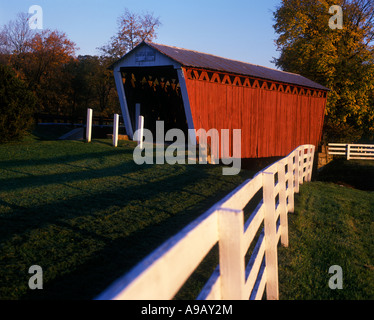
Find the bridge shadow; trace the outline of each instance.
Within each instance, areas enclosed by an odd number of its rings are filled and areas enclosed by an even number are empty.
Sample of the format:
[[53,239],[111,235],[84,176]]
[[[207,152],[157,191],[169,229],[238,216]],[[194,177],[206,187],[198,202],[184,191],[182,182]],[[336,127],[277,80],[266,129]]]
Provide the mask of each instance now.
[[349,187],[365,191],[374,191],[374,161],[366,160],[355,160],[335,159],[320,170],[316,176],[316,179],[323,182],[330,182]]
[[[175,234],[225,196],[230,190],[222,190],[212,197],[208,195],[197,194],[194,190],[190,191],[185,187],[199,182],[207,178],[208,173],[203,170],[198,178],[193,172],[194,166],[187,166],[186,171],[183,175],[183,185],[179,186],[174,177],[148,184],[146,190],[144,186],[131,187],[130,195],[123,191],[123,200],[115,203],[118,207],[130,205],[131,200],[139,201],[157,199],[158,194],[166,193],[171,195],[180,189],[188,197],[194,197],[198,195],[200,200],[187,208],[178,208],[170,210],[166,207],[157,210],[162,212],[162,218],[159,222],[156,216],[155,221],[143,228],[134,232],[128,233],[113,239],[104,235],[99,235],[94,231],[70,224],[65,218],[54,222],[58,225],[73,232],[83,239],[99,239],[106,244],[98,251],[91,255],[89,259],[75,267],[75,269],[59,276],[45,284],[43,290],[28,291],[22,298],[27,300],[50,299],[78,300],[83,299],[93,299],[121,276],[132,268],[146,256],[168,239]],[[97,202],[83,214],[89,214],[94,207],[96,211],[110,205],[111,201],[104,199],[102,203]],[[135,221],[138,215],[151,209],[149,203],[145,205],[138,205],[137,212],[133,212]],[[81,201],[89,202],[92,198],[82,198]],[[234,189],[236,185],[232,184],[230,189]]]

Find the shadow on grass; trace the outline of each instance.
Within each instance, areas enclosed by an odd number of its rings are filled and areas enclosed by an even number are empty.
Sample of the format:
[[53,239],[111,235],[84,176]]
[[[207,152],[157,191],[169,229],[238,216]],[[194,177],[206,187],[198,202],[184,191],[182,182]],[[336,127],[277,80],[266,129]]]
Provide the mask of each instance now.
[[316,176],[316,180],[324,182],[330,182],[361,190],[368,191],[374,191],[374,161],[366,160],[351,160],[337,159],[326,165]]
[[[8,194],[15,198],[2,197],[0,205],[6,207],[0,218],[0,247],[5,249],[0,257],[0,263],[6,275],[0,282],[4,293],[13,298],[32,299],[90,299],[95,297],[147,255],[197,217],[238,185],[240,179],[249,177],[249,173],[240,173],[241,178],[223,178],[216,175],[221,173],[210,166],[193,165],[164,167],[148,165],[139,166],[131,161],[132,148],[117,148],[102,152],[105,143],[98,148],[94,145],[86,145],[83,154],[80,143],[66,144],[62,143],[54,146],[48,142],[31,151],[32,159],[22,159],[23,149],[17,147],[18,160],[9,160],[0,162],[0,168],[27,175],[23,177],[3,180],[0,188],[7,191],[20,188],[16,192]],[[27,283],[23,278],[28,276],[27,270],[20,270],[33,264],[38,264],[38,260],[47,274],[43,290],[38,291],[24,290]],[[31,172],[33,166],[51,165],[67,166],[76,166],[75,161],[82,161],[81,171],[64,173],[52,169],[53,174],[36,175]],[[125,162],[115,166],[103,168],[103,164],[110,165],[112,158],[107,162],[103,161],[110,156],[123,156]],[[39,187],[45,187],[46,196],[39,197],[49,204],[38,204],[34,196],[38,197]],[[24,207],[16,196],[26,192],[25,200],[30,199]],[[49,188],[54,184],[57,199],[48,194]],[[96,160],[92,168],[85,160]],[[77,189],[79,194],[70,192],[71,188]],[[38,154],[44,157],[40,159],[34,158]],[[99,169],[93,170],[96,162]],[[118,157],[113,159],[118,164]]]
[[[8,206],[15,211],[9,215],[3,215],[0,219],[0,241],[3,242],[15,235],[20,235],[34,228],[42,228],[47,225],[60,222],[60,219],[65,220],[91,214],[96,211],[104,210],[109,207],[117,206],[120,208],[126,205],[133,200],[143,201],[157,196],[158,193],[165,192],[173,192],[192,183],[195,183],[204,179],[207,175],[201,174],[197,177],[196,174],[187,174],[193,167],[186,167],[187,172],[184,173],[184,177],[179,179],[181,187],[178,187],[178,177],[173,176],[155,182],[139,181],[136,179],[126,176],[126,173],[135,173],[146,169],[150,169],[151,165],[145,165],[139,166],[135,164],[132,167],[129,163],[113,168],[114,171],[104,174],[104,169],[101,173],[100,178],[118,175],[123,176],[124,181],[120,182],[123,184],[126,179],[135,181],[138,185],[130,184],[126,186],[113,188],[105,192],[100,191],[87,195],[87,190],[83,196],[72,197],[66,200],[57,201],[45,205],[30,207],[24,207],[8,203],[0,198],[0,204]],[[91,178],[98,178],[97,171],[87,173],[86,179]],[[74,175],[74,179],[80,177],[78,172],[78,176]]]
[[[164,219],[157,223],[153,223],[128,235],[111,240],[104,237],[102,239],[106,245],[88,259],[90,260],[78,265],[69,273],[59,276],[45,284],[43,290],[28,291],[21,299],[93,299],[121,276],[133,267],[156,248],[213,205],[225,195],[229,190],[223,190],[213,197],[207,196],[202,200],[189,208],[175,213],[164,208]],[[156,198],[158,192],[166,192],[171,193],[177,191],[175,177],[150,184],[146,191],[143,186],[131,187],[131,196],[124,192],[124,199],[117,202],[118,206],[124,205],[131,200],[143,200],[151,197]],[[95,238],[99,236],[94,232],[79,228],[68,223],[64,217],[63,221],[55,221],[60,225],[78,234],[83,238]],[[183,179],[183,187],[193,184],[206,178],[207,173],[203,173],[198,176],[187,169]],[[103,208],[112,204],[112,200],[106,200],[101,203],[96,203]],[[184,187],[183,192],[188,196],[192,197],[197,193],[188,191]],[[100,210],[95,204],[86,210],[86,214],[90,213],[91,209]],[[174,182],[168,186],[166,182]],[[84,201],[93,199],[80,199]]]
[[[50,184],[62,183],[64,184],[78,181],[103,178],[120,175],[141,170],[142,167],[131,161],[128,161],[118,166],[108,167],[100,169],[85,167],[86,171],[81,171],[66,173],[60,173],[48,175],[35,175],[9,169],[6,170],[29,175],[26,177],[14,178],[3,180],[0,186],[0,191],[10,191],[19,188],[44,186]],[[74,166],[67,163],[61,163],[70,166]],[[84,168],[79,166],[80,170]],[[57,162],[55,164],[62,164],[58,162]],[[71,162],[70,158],[69,162]]]
[[[65,163],[70,162],[81,161],[103,157],[118,155],[132,155],[134,150],[126,148],[122,148],[114,149],[102,152],[89,152],[81,153],[74,155],[64,155],[56,157],[39,158],[35,159],[16,160],[12,160],[0,161],[0,168],[4,169],[11,168],[15,168],[33,165],[51,165]],[[99,142],[98,140],[94,143]]]

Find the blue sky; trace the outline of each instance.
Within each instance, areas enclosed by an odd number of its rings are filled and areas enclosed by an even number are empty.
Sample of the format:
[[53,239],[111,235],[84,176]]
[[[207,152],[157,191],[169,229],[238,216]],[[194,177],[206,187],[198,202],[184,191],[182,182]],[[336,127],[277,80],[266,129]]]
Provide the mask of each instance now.
[[233,59],[275,68],[270,61],[273,57],[278,56],[274,42],[276,38],[273,28],[273,18],[272,13],[282,0],[214,0],[191,0],[187,1],[169,0],[25,0],[13,0],[9,1],[1,0],[0,7],[0,22],[1,26],[14,19],[19,12],[28,12],[30,5],[40,5],[43,10],[43,28],[62,31],[80,48],[77,54],[98,54],[97,48],[107,43],[117,30],[117,19],[127,7],[130,11],[139,13],[148,11],[159,17],[162,23],[161,27],[158,31],[158,37],[155,42],[213,54]]

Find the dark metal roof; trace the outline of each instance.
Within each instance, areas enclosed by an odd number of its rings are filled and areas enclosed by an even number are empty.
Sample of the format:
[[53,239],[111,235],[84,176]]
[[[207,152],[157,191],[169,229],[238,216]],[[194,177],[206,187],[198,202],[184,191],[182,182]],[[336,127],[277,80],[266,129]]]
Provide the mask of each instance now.
[[146,44],[175,61],[186,67],[193,67],[219,71],[242,75],[248,76],[290,84],[298,85],[306,87],[329,91],[329,89],[300,75],[269,68],[248,63],[224,58],[213,55],[190,50],[148,42],[142,42],[139,46]]

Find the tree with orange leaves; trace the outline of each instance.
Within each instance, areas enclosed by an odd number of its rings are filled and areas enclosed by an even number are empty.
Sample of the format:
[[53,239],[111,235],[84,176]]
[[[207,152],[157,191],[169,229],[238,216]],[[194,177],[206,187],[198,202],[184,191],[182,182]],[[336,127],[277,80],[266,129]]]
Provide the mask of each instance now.
[[36,34],[28,43],[28,52],[18,55],[12,54],[10,63],[21,71],[30,88],[35,92],[38,98],[40,111],[51,112],[60,112],[68,102],[68,91],[66,87],[69,76],[65,71],[66,64],[72,59],[75,59],[76,45],[67,38],[66,34],[58,31],[45,30]]
[[66,34],[56,31],[45,30],[40,33],[38,33],[33,37],[29,43],[29,52],[26,59],[27,64],[26,69],[29,73],[29,79],[31,83],[31,86],[39,84],[44,78],[48,78],[58,69],[64,66],[70,59],[74,57],[76,48],[75,44],[67,38]]

